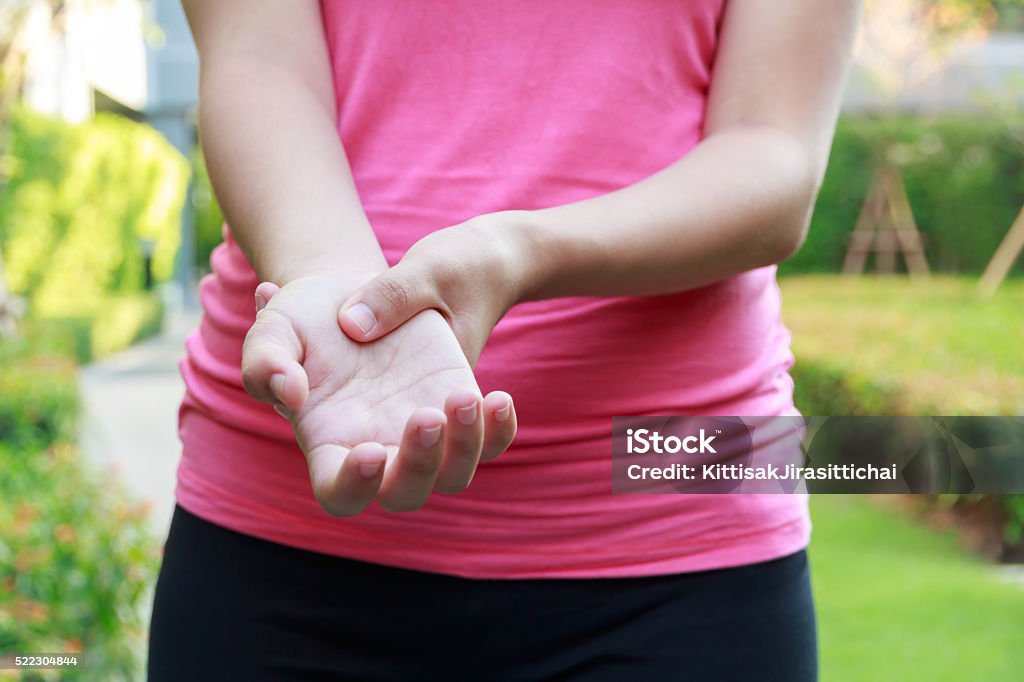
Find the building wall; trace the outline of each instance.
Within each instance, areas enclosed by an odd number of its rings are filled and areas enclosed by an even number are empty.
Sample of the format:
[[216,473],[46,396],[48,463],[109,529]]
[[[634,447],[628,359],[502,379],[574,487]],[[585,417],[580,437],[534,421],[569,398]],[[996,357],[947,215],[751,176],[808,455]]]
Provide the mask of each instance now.
[[94,110],[93,90],[98,89],[124,105],[134,109],[144,109],[147,99],[146,55],[144,35],[143,7],[135,0],[68,0],[62,32],[51,32],[48,22],[48,10],[43,2],[38,1],[26,28],[29,48],[26,69],[24,99],[32,108],[74,121],[82,120],[92,115]]

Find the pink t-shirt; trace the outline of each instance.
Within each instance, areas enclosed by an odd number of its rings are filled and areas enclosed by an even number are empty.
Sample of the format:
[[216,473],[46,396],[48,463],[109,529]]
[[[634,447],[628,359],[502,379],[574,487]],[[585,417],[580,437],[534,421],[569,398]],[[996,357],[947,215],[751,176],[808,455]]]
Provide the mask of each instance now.
[[[481,578],[651,575],[739,565],[780,557],[807,545],[810,528],[805,497],[782,495],[611,495],[611,416],[648,414],[753,415],[793,414],[789,334],[780,321],[780,297],[773,268],[758,269],[697,290],[657,297],[566,298],[516,305],[496,327],[475,369],[481,390],[507,389],[516,401],[520,432],[507,454],[481,466],[469,489],[457,495],[433,495],[420,512],[393,514],[374,504],[355,518],[333,519],[313,499],[305,460],[286,421],[243,391],[240,372],[242,339],[254,319],[255,274],[230,234],[212,257],[213,273],[202,281],[203,323],[189,338],[182,370],[188,390],[179,415],[183,451],[176,495],[181,506],[217,524],[282,544],[382,564]],[[519,0],[515,2],[362,0],[322,0],[339,110],[338,126],[363,204],[389,263],[394,263],[422,235],[480,214],[507,209],[534,209],[592,197],[637,181],[683,157],[700,139],[723,0],[668,2],[661,0]]]

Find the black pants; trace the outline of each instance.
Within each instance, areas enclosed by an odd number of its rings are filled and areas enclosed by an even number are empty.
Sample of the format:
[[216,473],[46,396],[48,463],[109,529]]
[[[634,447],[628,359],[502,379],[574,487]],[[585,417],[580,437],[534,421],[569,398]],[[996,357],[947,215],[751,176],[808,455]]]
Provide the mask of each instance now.
[[198,518],[179,507],[175,510],[156,590],[149,649],[150,682],[357,680],[743,680],[803,682],[817,679],[817,657],[815,619],[805,552],[745,567],[657,577],[602,579],[474,580],[380,566],[286,547],[227,530]]

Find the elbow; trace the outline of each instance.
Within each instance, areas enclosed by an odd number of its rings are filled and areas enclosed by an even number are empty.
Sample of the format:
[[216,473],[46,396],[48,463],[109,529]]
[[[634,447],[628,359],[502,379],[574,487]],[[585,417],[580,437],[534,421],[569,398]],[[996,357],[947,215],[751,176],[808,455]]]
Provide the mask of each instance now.
[[776,225],[771,254],[770,264],[778,264],[788,259],[797,253],[802,247],[806,239],[810,224],[813,208],[813,199],[800,202],[795,206],[793,215],[781,223]]
[[798,252],[806,240],[814,207],[821,184],[823,174],[804,145],[794,138],[781,141],[776,157],[777,161],[776,188],[775,214],[771,220],[769,247],[770,264],[779,264]]

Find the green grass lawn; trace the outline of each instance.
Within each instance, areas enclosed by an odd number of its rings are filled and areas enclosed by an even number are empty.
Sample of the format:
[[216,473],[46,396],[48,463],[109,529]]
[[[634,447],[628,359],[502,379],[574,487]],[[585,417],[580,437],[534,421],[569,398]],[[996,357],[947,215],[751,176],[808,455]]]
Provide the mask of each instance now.
[[930,682],[976,680],[1017,682],[1024,679],[1024,589],[999,579],[994,568],[960,550],[954,535],[925,528],[888,510],[877,508],[860,496],[814,496],[811,500],[814,536],[810,552],[819,623],[822,682],[874,682],[926,680]]
[[[812,515],[815,527],[811,548],[812,571],[818,608],[823,682],[1024,680],[1024,589],[1001,580],[992,566],[960,549],[953,532],[940,533],[858,496],[813,496]],[[1024,414],[1024,281],[1008,281],[994,298],[982,301],[974,292],[975,279],[934,275],[926,280],[873,276],[852,278],[824,275],[782,277],[783,319],[793,333],[798,397],[802,390],[808,414],[838,414],[846,406],[897,411],[904,414]],[[851,394],[835,401],[838,392]]]
[[984,300],[975,295],[975,278],[936,276],[914,281],[906,277],[813,275],[780,278],[783,295],[783,319],[793,334],[793,348],[799,370],[801,363],[820,365],[862,377],[874,384],[898,389],[902,412],[913,414],[1024,414],[1024,280],[1008,280],[994,297]]

